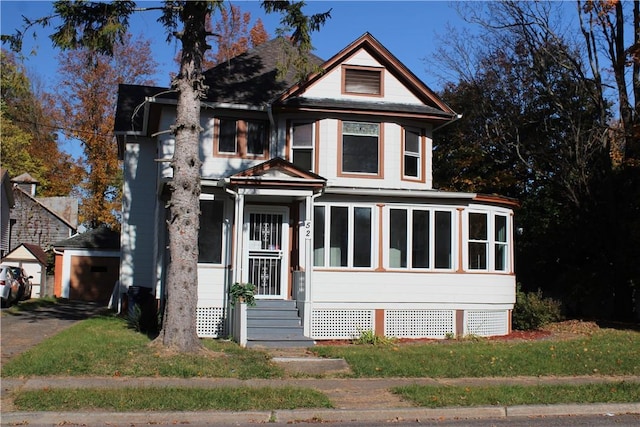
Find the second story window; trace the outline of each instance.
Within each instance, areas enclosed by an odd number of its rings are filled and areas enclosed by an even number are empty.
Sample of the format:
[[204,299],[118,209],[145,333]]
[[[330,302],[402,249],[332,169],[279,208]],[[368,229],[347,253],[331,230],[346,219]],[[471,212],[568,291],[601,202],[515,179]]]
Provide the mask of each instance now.
[[380,155],[381,151],[380,130],[380,123],[353,122],[342,122],[341,160],[341,173],[348,173],[363,174],[380,176]]
[[314,151],[314,123],[294,123],[291,128],[291,155],[292,163],[303,170],[313,171]]
[[217,121],[217,130],[214,144],[215,154],[230,157],[265,157],[268,151],[269,141],[268,122],[260,120],[243,120],[227,118],[219,118]]
[[407,128],[404,130],[403,169],[403,174],[405,178],[412,179],[421,179],[422,165],[422,139],[420,130],[413,128]]
[[345,67],[343,70],[343,93],[350,94],[383,96],[382,75],[382,69],[359,67]]

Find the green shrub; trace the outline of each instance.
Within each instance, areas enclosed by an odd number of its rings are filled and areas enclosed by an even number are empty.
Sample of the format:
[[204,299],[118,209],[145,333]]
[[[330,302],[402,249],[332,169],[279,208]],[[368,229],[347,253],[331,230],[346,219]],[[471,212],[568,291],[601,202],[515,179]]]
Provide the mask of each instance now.
[[356,344],[365,345],[386,345],[390,344],[395,341],[393,338],[384,336],[376,335],[374,331],[370,330],[359,330],[359,336],[352,341]]
[[559,301],[549,298],[544,297],[541,290],[534,292],[525,293],[518,287],[516,294],[516,302],[512,314],[512,320],[513,328],[519,330],[533,330],[538,329],[548,324],[562,319],[561,309],[561,305]]

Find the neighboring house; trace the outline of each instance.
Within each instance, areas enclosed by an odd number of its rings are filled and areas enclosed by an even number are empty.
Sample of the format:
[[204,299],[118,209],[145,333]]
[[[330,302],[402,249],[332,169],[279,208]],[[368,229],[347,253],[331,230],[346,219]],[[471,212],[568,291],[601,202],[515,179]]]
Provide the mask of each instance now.
[[67,238],[75,234],[78,227],[78,199],[71,197],[35,197],[38,182],[26,173],[12,179],[15,204],[10,213],[11,220],[10,229],[9,250],[13,250],[20,245],[26,243],[37,245],[45,250],[49,249],[54,242]]
[[[282,39],[272,40],[205,73],[209,91],[202,104],[200,151],[202,184],[199,247],[197,329],[198,336],[219,336],[232,330],[243,345],[288,338],[286,331],[277,336],[276,326],[248,309],[248,330],[243,316],[230,315],[227,291],[234,282],[249,282],[257,286],[258,307],[294,307],[302,335],[313,340],[354,338],[365,330],[388,336],[413,338],[471,334],[487,336],[509,334],[515,294],[513,215],[514,201],[499,196],[434,190],[432,179],[433,132],[460,117],[370,34],[366,33],[324,63],[315,57],[320,70],[301,82],[276,79],[277,62],[282,56]],[[163,88],[121,85],[115,128],[124,164],[121,282],[123,286],[145,286],[162,296],[165,268],[167,184],[173,174],[168,161],[172,156],[175,139],[169,131],[175,120],[176,95]]]
[[10,211],[13,207],[15,203],[13,195],[12,185],[10,181],[10,177],[8,172],[6,169],[0,168],[0,180],[1,178],[0,187],[0,257],[2,257],[9,251],[10,229]]
[[77,300],[90,301],[105,305],[109,302],[119,276],[120,254],[120,234],[106,227],[100,227],[54,243],[55,261],[54,296]]
[[23,267],[28,276],[32,276],[31,282],[32,284],[32,297],[36,298],[48,295],[53,295],[52,290],[48,288],[47,275],[47,263],[48,265],[47,255],[41,247],[27,243],[23,243],[2,258],[2,263],[10,265]]

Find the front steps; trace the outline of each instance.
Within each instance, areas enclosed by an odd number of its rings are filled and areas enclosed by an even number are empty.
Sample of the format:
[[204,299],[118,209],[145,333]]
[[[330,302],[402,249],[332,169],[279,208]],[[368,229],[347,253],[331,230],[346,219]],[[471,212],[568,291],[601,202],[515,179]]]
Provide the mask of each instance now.
[[296,305],[296,301],[292,300],[256,300],[256,305],[252,307],[247,307],[247,347],[285,348],[298,347],[309,347],[314,345],[314,341],[303,335],[303,328]]

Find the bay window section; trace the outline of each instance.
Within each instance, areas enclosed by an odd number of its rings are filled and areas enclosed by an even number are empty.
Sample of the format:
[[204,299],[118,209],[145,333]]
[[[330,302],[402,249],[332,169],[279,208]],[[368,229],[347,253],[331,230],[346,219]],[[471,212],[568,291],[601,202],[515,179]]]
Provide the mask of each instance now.
[[380,172],[379,156],[380,156],[380,123],[351,122],[342,122],[341,172],[346,173],[353,173],[378,175]]
[[208,200],[200,200],[200,225],[198,239],[198,263],[222,264],[223,211],[224,205],[222,201]]
[[337,206],[314,206],[314,267],[334,267],[345,268],[350,267],[367,268],[372,266],[373,236],[373,210],[369,207]]
[[483,213],[469,213],[468,218],[468,268],[472,270],[487,270],[488,245],[487,214]]
[[453,269],[452,248],[452,216],[451,212],[445,211],[435,211],[435,269]]
[[429,268],[430,264],[430,211],[426,210],[414,210],[412,217],[413,221],[412,228],[412,268]]
[[494,245],[495,249],[495,263],[494,268],[498,271],[506,271],[508,266],[507,257],[508,252],[507,235],[507,217],[502,215],[495,215],[494,227],[495,241]]
[[394,268],[407,268],[407,211],[403,209],[391,209],[389,213],[390,218],[389,225],[389,267]]

